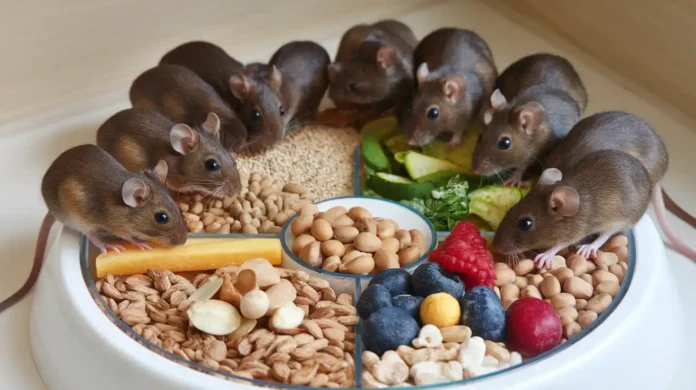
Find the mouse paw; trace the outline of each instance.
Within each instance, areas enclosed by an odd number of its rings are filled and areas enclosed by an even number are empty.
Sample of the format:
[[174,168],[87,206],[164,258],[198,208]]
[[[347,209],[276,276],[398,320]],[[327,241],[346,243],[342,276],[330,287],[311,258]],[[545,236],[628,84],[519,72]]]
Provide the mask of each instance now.
[[522,173],[518,170],[517,169],[508,179],[503,182],[503,186],[505,186],[519,188],[523,186],[522,175]]
[[141,240],[135,239],[127,239],[125,240],[134,245],[142,250],[150,250],[153,248],[146,242]]
[[551,259],[553,255],[546,252],[538,254],[535,258],[534,261],[539,269],[546,267],[546,268],[550,268]]
[[125,251],[125,247],[119,244],[111,243],[104,242],[97,233],[89,232],[87,236],[94,246],[98,248],[102,253],[106,255],[109,249],[119,254],[121,251]]
[[577,250],[577,254],[581,255],[587,259],[594,258],[596,257],[598,248],[600,247],[594,245],[594,242],[593,244],[585,245],[580,245]]
[[462,141],[462,137],[460,136],[453,136],[451,140],[446,144],[447,148],[451,149],[455,149],[461,146]]

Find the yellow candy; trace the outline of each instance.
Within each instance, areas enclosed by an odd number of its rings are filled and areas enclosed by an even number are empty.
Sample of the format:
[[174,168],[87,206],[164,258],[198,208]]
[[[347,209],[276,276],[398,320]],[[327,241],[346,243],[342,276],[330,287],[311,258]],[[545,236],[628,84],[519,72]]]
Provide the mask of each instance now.
[[461,312],[458,301],[452,296],[446,293],[437,293],[427,296],[421,305],[420,312],[421,321],[424,325],[431,324],[441,328],[453,326],[459,324]]

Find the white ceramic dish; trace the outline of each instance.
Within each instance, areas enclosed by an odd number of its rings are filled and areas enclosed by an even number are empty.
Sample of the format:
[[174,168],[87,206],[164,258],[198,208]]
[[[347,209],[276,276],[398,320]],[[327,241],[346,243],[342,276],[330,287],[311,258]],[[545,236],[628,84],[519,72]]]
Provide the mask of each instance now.
[[[403,268],[410,272],[427,259],[427,254],[436,248],[438,237],[432,223],[416,211],[404,205],[388,200],[369,197],[349,196],[330,199],[316,203],[320,213],[336,206],[342,206],[348,209],[357,206],[363,207],[372,213],[374,217],[388,218],[396,221],[401,229],[416,229],[420,231],[429,245],[428,251],[412,263]],[[361,289],[366,288],[373,275],[356,275],[344,273],[326,271],[309,265],[293,254],[291,250],[294,240],[290,227],[292,222],[298,216],[293,216],[285,225],[280,235],[283,249],[283,267],[291,269],[301,269],[319,274],[319,276],[327,280],[336,291],[353,293],[353,286],[357,281]]]
[[[666,262],[662,240],[648,217],[644,217],[634,230],[636,253],[632,260],[630,287],[624,291],[624,297],[609,309],[613,312],[603,314],[590,329],[545,356],[541,356],[516,368],[457,384],[444,384],[438,387],[470,387],[478,389],[583,389],[665,388],[677,366],[682,343],[678,336],[683,330],[683,316],[677,309],[675,288],[666,271]],[[65,229],[50,240],[46,265],[35,291],[30,326],[31,347],[36,364],[48,388],[60,390],[88,389],[97,386],[102,390],[143,389],[165,389],[169,390],[255,388],[248,382],[233,382],[185,367],[159,354],[149,351],[114,324],[95,303],[86,283],[80,264],[80,235]],[[623,361],[621,365],[612,362]]]

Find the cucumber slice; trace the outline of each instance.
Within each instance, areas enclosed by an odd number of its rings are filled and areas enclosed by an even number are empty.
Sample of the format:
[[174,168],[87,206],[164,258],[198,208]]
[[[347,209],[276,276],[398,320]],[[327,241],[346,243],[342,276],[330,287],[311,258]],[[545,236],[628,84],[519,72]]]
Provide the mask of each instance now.
[[371,178],[369,184],[373,191],[386,198],[397,201],[416,198],[420,198],[429,196],[435,187],[433,183],[417,183],[406,177],[380,172]]
[[389,160],[381,146],[378,140],[368,137],[363,139],[361,146],[361,151],[365,165],[377,172],[385,171],[389,171],[391,168]]
[[393,154],[410,150],[413,150],[414,148],[407,144],[406,140],[404,135],[397,135],[392,137],[385,140],[384,142],[387,149]]
[[447,172],[468,173],[466,169],[449,161],[435,158],[419,153],[411,151],[407,153],[404,159],[404,164],[411,178],[417,181],[421,178],[425,176],[440,172]]
[[398,131],[398,125],[396,117],[390,116],[391,117],[386,117],[375,120],[364,125],[360,131],[360,133],[363,138],[372,138],[378,141],[380,141],[392,136]]

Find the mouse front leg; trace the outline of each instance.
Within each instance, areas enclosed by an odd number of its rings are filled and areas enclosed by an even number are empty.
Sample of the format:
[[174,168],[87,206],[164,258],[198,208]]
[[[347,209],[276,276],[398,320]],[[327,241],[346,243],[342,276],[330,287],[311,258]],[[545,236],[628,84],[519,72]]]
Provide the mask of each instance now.
[[542,253],[540,253],[535,257],[534,262],[537,263],[537,268],[541,268],[545,267],[550,269],[551,265],[551,261],[554,256],[560,251],[566,247],[565,245],[558,245],[553,247]]
[[125,238],[126,241],[134,245],[142,250],[148,250],[152,249],[152,246],[147,243],[146,241],[142,240],[132,237],[128,238]]
[[581,255],[587,259],[595,258],[597,254],[597,250],[609,240],[609,239],[617,232],[613,231],[601,233],[591,244],[580,245],[578,248],[576,253]]
[[461,131],[454,131],[450,140],[447,144],[447,147],[451,149],[455,149],[461,146],[463,136],[463,132]]
[[98,233],[91,231],[86,233],[88,238],[103,254],[107,254],[108,250],[110,249],[118,253],[125,251],[125,247],[118,244],[108,243],[102,240]]
[[512,175],[507,179],[503,182],[503,186],[505,186],[519,188],[523,186],[523,182],[522,179],[525,169],[520,168],[516,168]]

